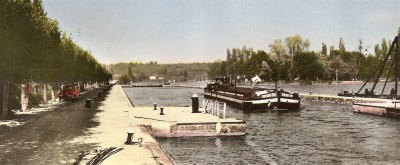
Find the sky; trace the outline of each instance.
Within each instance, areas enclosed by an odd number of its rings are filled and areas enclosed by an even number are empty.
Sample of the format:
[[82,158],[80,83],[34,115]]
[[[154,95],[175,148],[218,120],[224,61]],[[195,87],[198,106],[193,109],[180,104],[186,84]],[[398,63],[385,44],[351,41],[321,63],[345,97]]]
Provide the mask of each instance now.
[[393,40],[400,25],[400,0],[373,0],[367,1],[355,0],[234,0],[43,0],[44,8],[50,18],[58,21],[62,31],[67,33],[78,45],[91,52],[98,61],[105,64],[112,64],[120,62],[144,62],[157,61],[157,63],[176,63],[213,62],[219,60],[225,60],[227,48],[235,48],[250,47],[254,50],[264,50],[269,53],[269,46],[276,39],[284,40],[286,37],[298,34],[304,39],[309,39],[311,43],[310,50],[321,51],[321,43],[337,48],[341,36],[344,41],[346,50],[358,50],[359,39],[363,40],[364,48],[369,48],[363,53],[373,53],[374,45],[382,42],[383,38]]

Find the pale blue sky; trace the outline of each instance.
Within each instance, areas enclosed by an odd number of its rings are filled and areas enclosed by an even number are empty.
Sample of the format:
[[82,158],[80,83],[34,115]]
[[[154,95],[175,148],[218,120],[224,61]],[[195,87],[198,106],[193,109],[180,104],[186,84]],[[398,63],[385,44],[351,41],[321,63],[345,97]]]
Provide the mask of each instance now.
[[[357,50],[359,38],[363,40],[366,47],[371,46],[368,52],[373,53],[373,46],[384,38],[393,40],[400,25],[400,0],[384,1],[352,1],[348,0],[338,1],[312,0],[307,1],[257,0],[43,0],[44,7],[50,18],[57,19],[62,30],[72,34],[73,40],[86,49],[90,50],[98,61],[107,64],[121,62],[138,61],[143,62],[156,61],[160,63],[195,62],[212,62],[219,59],[224,60],[226,56],[226,49],[245,45],[256,50],[264,50],[269,51],[268,45],[276,39],[283,39],[290,35],[298,34],[311,41],[310,50],[320,51],[322,42],[337,47],[340,36],[344,39],[347,50]],[[79,30],[81,35],[76,38]]]

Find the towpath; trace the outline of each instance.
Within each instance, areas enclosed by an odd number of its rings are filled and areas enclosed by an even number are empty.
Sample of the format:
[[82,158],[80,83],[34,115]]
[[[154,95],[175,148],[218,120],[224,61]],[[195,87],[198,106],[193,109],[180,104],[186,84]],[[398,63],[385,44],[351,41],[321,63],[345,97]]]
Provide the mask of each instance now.
[[[79,101],[68,102],[60,104],[51,111],[42,112],[32,115],[20,115],[14,116],[15,119],[26,122],[23,126],[14,127],[0,126],[0,149],[3,153],[0,157],[0,164],[71,164],[82,150],[87,151],[97,148],[95,144],[89,144],[69,143],[73,138],[81,135],[90,128],[99,125],[99,123],[93,120],[95,115],[98,111],[93,111],[97,107],[97,103],[90,109],[84,107],[85,102],[84,98],[91,97],[98,94],[103,88],[98,88],[87,92],[82,95]],[[99,98],[100,101],[105,98]]]

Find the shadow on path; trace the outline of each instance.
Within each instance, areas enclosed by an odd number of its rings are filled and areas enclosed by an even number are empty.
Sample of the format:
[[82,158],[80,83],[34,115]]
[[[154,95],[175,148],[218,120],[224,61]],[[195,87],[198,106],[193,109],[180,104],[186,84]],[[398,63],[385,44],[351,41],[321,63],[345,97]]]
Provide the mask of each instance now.
[[[76,161],[77,156],[79,155],[80,151],[87,151],[96,149],[96,144],[82,144],[66,143],[70,140],[87,132],[89,128],[95,127],[100,124],[94,120],[95,113],[101,112],[96,109],[107,96],[109,91],[102,87],[85,92],[78,101],[66,102],[57,106],[51,111],[43,112],[33,115],[23,115],[13,116],[17,119],[26,121],[24,125],[17,127],[0,126],[0,150],[2,154],[0,157],[0,164],[71,164]],[[92,98],[92,108],[85,108],[85,104],[86,98]],[[98,92],[102,92],[102,95],[95,102],[93,98],[98,95]]]

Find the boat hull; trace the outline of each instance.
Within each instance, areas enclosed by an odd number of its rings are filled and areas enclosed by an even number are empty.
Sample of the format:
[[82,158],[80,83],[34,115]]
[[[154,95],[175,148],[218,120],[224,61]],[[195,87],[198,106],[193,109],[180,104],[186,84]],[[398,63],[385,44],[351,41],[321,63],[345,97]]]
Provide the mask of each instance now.
[[218,95],[217,93],[204,92],[204,97],[208,99],[216,99],[216,100],[225,102],[228,104],[244,110],[247,111],[271,110],[282,111],[299,111],[300,109],[300,99],[289,98],[281,97],[276,97],[257,99],[243,99],[239,97],[235,97],[222,95]]

